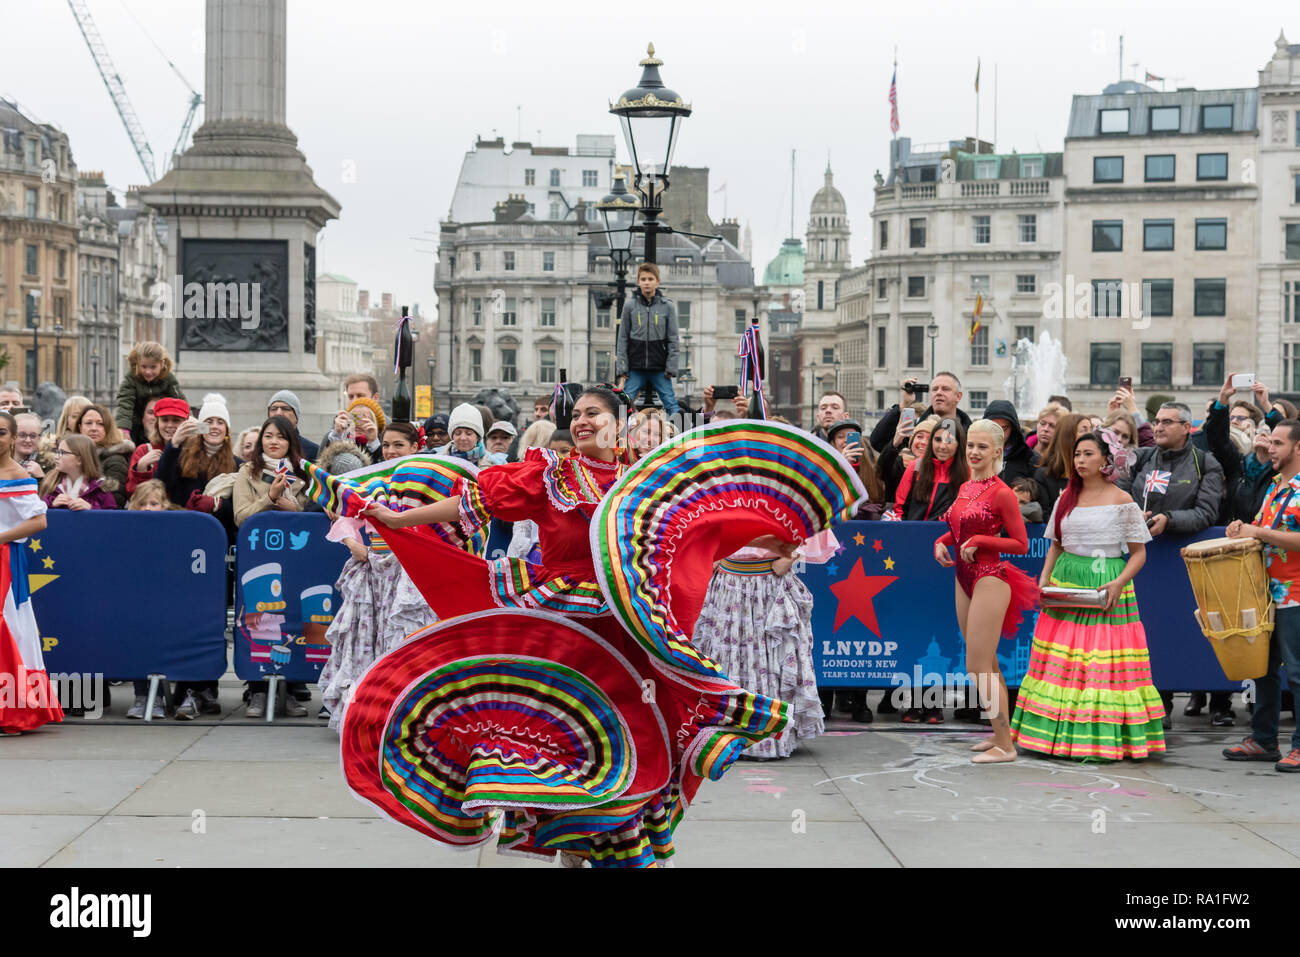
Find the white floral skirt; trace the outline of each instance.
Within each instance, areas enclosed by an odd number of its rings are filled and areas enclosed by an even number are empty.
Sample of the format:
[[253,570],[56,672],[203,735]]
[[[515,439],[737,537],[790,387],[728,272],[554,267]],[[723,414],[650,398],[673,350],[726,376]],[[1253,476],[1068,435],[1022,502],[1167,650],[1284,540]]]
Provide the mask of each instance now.
[[750,691],[781,699],[791,706],[790,723],[779,737],[769,738],[747,749],[742,757],[766,759],[787,757],[796,750],[800,740],[810,740],[824,731],[823,711],[817,692],[811,623],[813,601],[811,593],[795,574],[736,574],[720,569],[713,575],[692,639],[697,648],[714,659],[735,682]]
[[342,606],[325,635],[331,646],[331,654],[319,677],[323,703],[330,712],[329,727],[337,731],[353,688],[373,662],[417,631],[438,619],[391,552],[370,552],[368,563],[347,560],[336,586],[342,595]]

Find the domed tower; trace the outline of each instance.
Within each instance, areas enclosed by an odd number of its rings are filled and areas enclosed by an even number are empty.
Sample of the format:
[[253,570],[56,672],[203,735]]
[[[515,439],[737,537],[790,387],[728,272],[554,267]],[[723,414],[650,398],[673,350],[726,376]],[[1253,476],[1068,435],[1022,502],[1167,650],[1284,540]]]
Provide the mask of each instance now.
[[850,267],[849,250],[850,229],[843,196],[833,184],[833,174],[828,161],[824,185],[815,195],[811,204],[805,256],[805,325],[832,324],[835,307],[835,285],[838,275]]

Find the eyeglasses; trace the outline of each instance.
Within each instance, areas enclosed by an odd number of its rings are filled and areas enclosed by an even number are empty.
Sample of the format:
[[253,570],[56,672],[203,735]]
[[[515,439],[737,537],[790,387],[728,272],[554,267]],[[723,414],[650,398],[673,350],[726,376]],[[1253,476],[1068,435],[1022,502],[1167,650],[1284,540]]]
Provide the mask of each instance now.
[[40,433],[18,432],[15,436],[20,439],[40,439]]
[[65,449],[55,449],[57,450],[53,453],[57,456],[67,455],[74,454],[71,450]]
[[1159,418],[1155,420],[1155,425],[1170,426],[1183,424],[1181,419]]
[[1243,423],[1249,420],[1250,416],[1242,414],[1244,415],[1234,415],[1230,416],[1230,422],[1237,423]]

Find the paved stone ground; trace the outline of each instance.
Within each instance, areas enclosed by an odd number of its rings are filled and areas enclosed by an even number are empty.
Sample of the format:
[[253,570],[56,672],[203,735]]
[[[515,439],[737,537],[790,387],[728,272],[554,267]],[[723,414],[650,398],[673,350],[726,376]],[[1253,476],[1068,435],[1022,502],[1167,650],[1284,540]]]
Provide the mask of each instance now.
[[[1247,732],[1238,706],[1238,728],[1210,730],[1207,718],[1183,718],[1180,697],[1168,756],[1146,762],[1091,766],[1027,757],[1009,765],[971,766],[968,748],[982,733],[976,726],[950,724],[921,730],[881,716],[869,727],[835,721],[829,734],[782,762],[739,762],[720,783],[705,785],[678,831],[676,866],[1202,866],[1211,859],[1219,867],[1297,866],[1300,859],[1300,775],[1279,775],[1270,764],[1229,764],[1218,751]],[[0,841],[6,864],[22,867],[316,866],[341,861],[365,866],[502,867],[551,866],[496,854],[492,849],[457,853],[384,820],[351,796],[341,780],[336,736],[318,719],[281,719],[271,726],[243,717],[239,683],[227,676],[220,689],[225,715],[189,723],[125,721],[130,686],[115,687],[115,706],[98,721],[77,720],[0,742]]]

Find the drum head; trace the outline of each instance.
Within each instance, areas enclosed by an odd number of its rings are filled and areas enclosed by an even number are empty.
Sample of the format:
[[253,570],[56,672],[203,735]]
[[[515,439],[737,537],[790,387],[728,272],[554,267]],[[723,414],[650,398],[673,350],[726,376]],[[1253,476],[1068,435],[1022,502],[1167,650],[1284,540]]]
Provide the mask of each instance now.
[[1250,538],[1234,538],[1220,537],[1190,544],[1181,549],[1181,553],[1184,557],[1193,558],[1207,558],[1220,555],[1227,555],[1250,552],[1259,550],[1262,546],[1258,539]]

